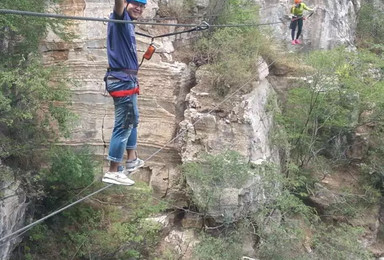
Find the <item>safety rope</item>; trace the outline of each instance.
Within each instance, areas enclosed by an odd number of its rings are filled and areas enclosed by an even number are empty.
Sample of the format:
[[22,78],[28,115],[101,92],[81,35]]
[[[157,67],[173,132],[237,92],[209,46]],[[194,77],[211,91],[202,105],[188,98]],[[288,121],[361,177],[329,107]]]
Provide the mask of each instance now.
[[220,15],[197,15],[195,16],[189,16],[171,17],[164,17],[146,18],[139,18],[138,21],[155,21],[170,20],[185,19],[202,18],[218,17]]
[[[61,19],[75,20],[94,21],[106,22],[123,23],[143,25],[163,26],[178,27],[198,27],[200,24],[191,24],[165,23],[167,24],[159,23],[148,22],[132,21],[122,20],[102,18],[72,16],[69,16],[56,14],[42,13],[26,11],[15,10],[7,9],[0,9],[0,14],[4,14],[23,15],[30,16],[43,17]],[[262,23],[256,24],[252,23],[246,24],[222,24],[210,25],[210,27],[224,28],[225,27],[245,27],[260,26],[278,24],[284,22],[280,21],[278,22]]]
[[166,37],[180,34],[193,32],[196,31],[201,31],[206,30],[210,28],[210,24],[206,23],[208,22],[203,21],[202,23],[191,29],[187,30],[170,33],[158,35],[157,36],[153,36],[146,34],[138,32],[134,32],[138,35],[150,38],[152,38],[152,40],[158,38]]
[[78,200],[60,209],[55,211],[48,215],[14,232],[1,238],[0,241],[3,241],[9,238],[34,226],[55,215],[77,204],[81,202],[106,189],[114,185],[115,184],[110,184]]
[[[28,228],[27,228],[21,232],[20,232],[16,235],[11,238],[7,239],[7,242],[2,243],[1,242],[0,247],[6,244],[10,241],[15,239],[21,236],[30,230],[35,225],[33,225]],[[80,195],[96,183],[96,180],[94,180],[94,181],[84,188],[69,200],[70,201],[74,200],[72,199],[79,196]],[[58,207],[59,209],[64,207],[65,206],[70,204],[66,203],[65,203],[61,205],[63,206]],[[52,214],[57,211],[55,210],[56,211],[53,211],[49,214]],[[1,239],[0,241],[2,241]]]

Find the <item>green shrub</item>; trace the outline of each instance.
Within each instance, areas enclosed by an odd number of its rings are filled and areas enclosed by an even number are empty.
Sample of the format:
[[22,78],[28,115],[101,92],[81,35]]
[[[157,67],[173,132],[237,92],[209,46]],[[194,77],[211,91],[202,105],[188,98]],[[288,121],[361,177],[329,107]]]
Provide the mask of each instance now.
[[95,161],[94,156],[89,149],[90,148],[85,147],[78,149],[74,149],[66,147],[56,147],[50,151],[50,167],[42,172],[40,176],[40,181],[45,188],[46,198],[44,202],[48,210],[49,209],[55,209],[60,204],[66,202],[76,194],[93,182],[98,165],[99,167],[99,162]]
[[312,259],[335,259],[333,260],[351,259],[362,260],[367,259],[372,259],[372,255],[367,250],[358,240],[363,233],[363,229],[350,226],[346,224],[342,224],[339,226],[328,226],[326,225],[318,226],[313,240],[314,256],[316,256]]
[[[249,27],[240,27],[220,28],[213,31],[197,42],[194,48],[195,60],[199,65],[207,63],[207,68],[212,74],[212,84],[219,96],[224,96],[230,91],[231,87],[242,84],[249,78],[254,75],[259,62],[259,55],[267,53],[266,40],[257,27]],[[221,14],[215,22],[221,24],[258,23],[258,7],[254,2],[243,0],[230,0],[221,4],[224,6]]]
[[374,71],[383,69],[383,62],[375,56],[366,52],[352,53],[342,48],[329,51],[316,51],[308,55],[306,61],[314,68],[315,72],[311,72],[306,81],[297,82],[297,86],[289,91],[287,102],[283,110],[282,116],[278,117],[279,123],[285,127],[291,148],[291,155],[293,162],[301,167],[306,166],[318,156],[332,157],[333,163],[346,161],[352,133],[357,125],[362,124],[360,114],[365,111],[371,110],[368,117],[363,120],[380,122],[382,115],[383,100],[382,82],[378,82]]
[[194,251],[196,255],[194,259],[205,260],[228,260],[241,259],[242,255],[242,242],[238,233],[234,232],[217,237],[206,234],[201,234],[199,243],[196,247]]
[[[55,19],[30,17],[26,18],[19,15],[1,15],[0,20],[0,141],[2,145],[0,152],[0,158],[8,165],[13,165],[28,170],[38,168],[42,160],[40,156],[40,148],[48,145],[48,143],[64,133],[68,133],[68,122],[73,115],[66,108],[70,99],[69,90],[66,86],[66,80],[59,77],[63,70],[53,66],[49,68],[42,63],[41,56],[38,49],[39,44],[50,28],[64,38],[70,35],[63,27],[65,22]],[[39,12],[44,12],[47,4],[43,1],[16,0],[18,1],[3,0],[0,4],[0,8],[24,10]]]
[[326,214],[330,216],[338,217],[353,218],[359,217],[366,212],[368,208],[378,204],[381,196],[380,191],[368,184],[366,182],[363,178],[360,182],[361,187],[357,188],[355,187],[339,188],[337,195],[337,201],[330,204],[326,209]]
[[[51,218],[44,223],[33,228],[21,245],[21,249],[33,259],[115,259],[153,259],[159,255],[154,250],[161,238],[161,224],[147,219],[165,209],[165,204],[153,199],[151,191],[146,184],[136,183],[134,189],[129,189],[120,186],[111,188],[92,197],[84,203],[78,204]],[[101,184],[94,188],[100,188]]]
[[189,162],[183,165],[183,171],[192,189],[191,194],[193,200],[200,209],[200,210],[205,211],[212,206],[217,205],[223,189],[226,188],[241,188],[252,175],[253,170],[245,160],[239,153],[232,151],[228,151],[218,155],[211,155],[207,154],[202,157],[200,162]]
[[294,221],[287,220],[281,223],[272,221],[268,222],[265,227],[261,227],[257,234],[260,238],[260,242],[258,246],[258,254],[260,259],[279,260],[310,259],[305,253],[302,249],[302,244],[304,240],[304,232],[303,228]]
[[370,49],[379,53],[383,53],[383,49],[384,47],[382,43],[382,39],[384,38],[384,15],[382,11],[373,4],[363,1],[359,14],[359,17],[357,29],[357,36],[358,42],[361,47],[366,47]]

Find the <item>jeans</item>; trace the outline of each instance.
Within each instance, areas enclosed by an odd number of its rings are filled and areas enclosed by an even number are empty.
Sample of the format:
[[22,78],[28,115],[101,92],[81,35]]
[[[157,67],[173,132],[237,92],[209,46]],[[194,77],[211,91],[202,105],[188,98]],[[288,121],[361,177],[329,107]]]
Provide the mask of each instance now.
[[[119,162],[123,161],[125,149],[136,149],[137,145],[137,126],[139,121],[139,115],[137,103],[137,94],[134,95],[122,97],[114,97],[115,116],[115,120],[112,135],[110,142],[109,153],[107,159],[114,162]],[[126,90],[134,88],[136,86],[136,82],[128,81],[121,81],[114,79],[107,79],[106,83],[106,87],[108,92],[120,90]]]

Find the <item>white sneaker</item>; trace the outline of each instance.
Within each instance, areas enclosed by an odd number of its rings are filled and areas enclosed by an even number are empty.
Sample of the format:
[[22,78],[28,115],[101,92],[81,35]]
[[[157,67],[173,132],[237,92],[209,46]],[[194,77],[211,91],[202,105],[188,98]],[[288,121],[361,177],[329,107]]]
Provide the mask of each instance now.
[[135,171],[140,168],[144,166],[144,161],[138,158],[134,159],[136,160],[130,161],[126,161],[126,171],[130,173],[131,172]]
[[120,172],[109,172],[105,173],[102,179],[103,182],[115,184],[122,185],[131,185],[135,184],[135,182],[127,177],[124,173]]

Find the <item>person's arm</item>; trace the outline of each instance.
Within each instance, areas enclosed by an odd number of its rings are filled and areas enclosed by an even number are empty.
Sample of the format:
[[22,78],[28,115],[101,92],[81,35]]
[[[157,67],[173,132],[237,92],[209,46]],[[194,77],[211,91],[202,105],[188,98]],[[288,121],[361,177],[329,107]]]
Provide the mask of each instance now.
[[306,4],[302,3],[303,5],[303,9],[310,11],[312,11],[314,10],[306,6]]
[[126,5],[125,4],[125,0],[115,0],[114,11],[118,16],[122,17]]

